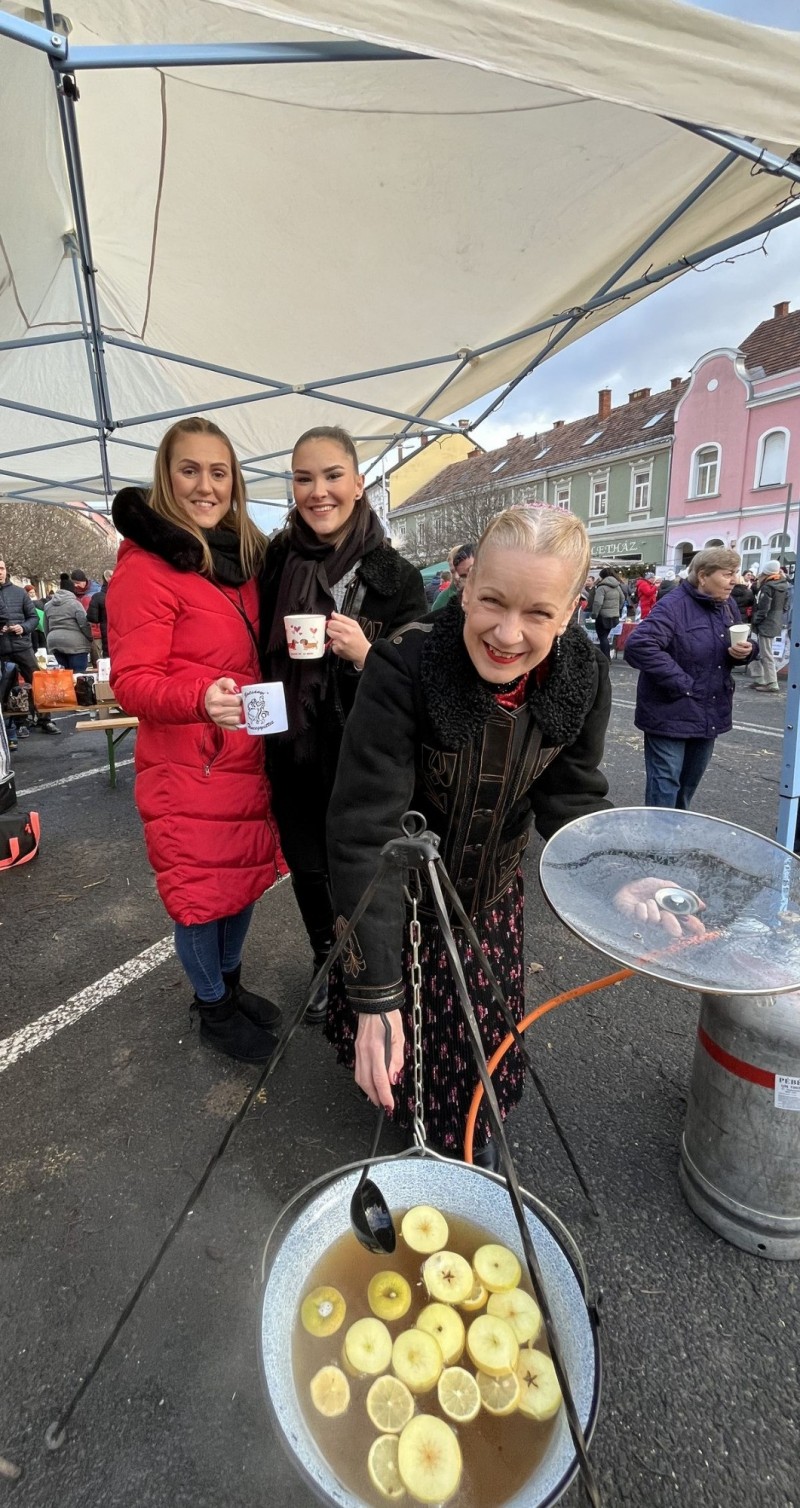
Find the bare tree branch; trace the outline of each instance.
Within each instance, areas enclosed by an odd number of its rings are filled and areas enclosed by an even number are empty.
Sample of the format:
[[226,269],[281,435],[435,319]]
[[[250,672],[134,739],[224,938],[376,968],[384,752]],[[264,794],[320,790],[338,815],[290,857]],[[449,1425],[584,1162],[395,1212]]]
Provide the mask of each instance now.
[[36,582],[57,583],[60,572],[82,569],[99,581],[104,570],[114,568],[117,551],[117,537],[111,526],[96,522],[78,510],[35,502],[0,499],[0,555],[5,561],[10,575]]

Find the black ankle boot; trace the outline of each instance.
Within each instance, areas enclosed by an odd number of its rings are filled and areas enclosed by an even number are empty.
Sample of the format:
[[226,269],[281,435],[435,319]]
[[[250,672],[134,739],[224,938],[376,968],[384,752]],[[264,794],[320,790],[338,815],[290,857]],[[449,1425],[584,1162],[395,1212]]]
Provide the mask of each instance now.
[[[328,998],[328,982],[326,976],[313,995],[304,1015],[304,1020],[310,1024],[324,1024],[327,1018]],[[333,945],[332,939],[328,945],[319,955],[315,957],[313,978],[326,959]]]
[[257,1026],[264,1028],[273,1028],[280,1025],[282,1018],[281,1010],[277,1005],[267,998],[254,993],[242,987],[240,983],[241,964],[232,972],[223,972],[223,979],[227,989],[231,991],[236,1009]]
[[202,1001],[195,995],[192,1009],[196,1009],[200,1017],[200,1039],[203,1045],[239,1061],[256,1064],[269,1062],[277,1040],[274,1034],[265,1028],[258,1026],[238,1010],[231,989],[227,989],[221,1000],[212,1004]]

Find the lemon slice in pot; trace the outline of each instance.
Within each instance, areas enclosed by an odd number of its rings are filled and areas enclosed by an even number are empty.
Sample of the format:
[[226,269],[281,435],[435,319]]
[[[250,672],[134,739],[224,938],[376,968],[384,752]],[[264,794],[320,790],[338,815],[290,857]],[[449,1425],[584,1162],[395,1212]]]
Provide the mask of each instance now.
[[368,1455],[367,1466],[370,1479],[373,1485],[382,1496],[388,1500],[398,1500],[405,1497],[405,1489],[398,1469],[398,1440],[396,1435],[382,1435],[373,1442]]
[[329,1365],[320,1369],[310,1381],[310,1393],[313,1404],[319,1413],[328,1418],[338,1417],[347,1411],[350,1401],[350,1387],[347,1378],[339,1368],[333,1365]]
[[447,1417],[457,1423],[465,1424],[475,1419],[481,1407],[481,1395],[475,1377],[463,1367],[451,1366],[442,1372],[437,1385],[437,1390],[440,1406]]
[[399,1434],[415,1413],[414,1399],[408,1387],[398,1377],[388,1374],[377,1378],[368,1391],[366,1401],[367,1414],[374,1426],[384,1434]]

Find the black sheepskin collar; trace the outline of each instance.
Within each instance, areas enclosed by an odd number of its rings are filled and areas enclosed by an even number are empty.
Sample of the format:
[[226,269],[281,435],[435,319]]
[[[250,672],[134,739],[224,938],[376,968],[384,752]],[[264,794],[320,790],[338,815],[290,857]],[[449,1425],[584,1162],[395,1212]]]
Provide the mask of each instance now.
[[399,590],[401,582],[401,557],[391,546],[384,544],[373,550],[363,558],[359,568],[359,574],[366,585],[380,596],[391,597]]
[[[494,694],[499,688],[491,687],[478,676],[463,642],[463,615],[460,600],[454,599],[434,616],[421,653],[420,677],[425,706],[438,737],[447,749],[459,749],[482,735],[484,725],[496,706]],[[573,626],[561,636],[559,653],[551,655],[549,672],[540,685],[533,674],[528,681],[527,706],[541,731],[544,745],[569,745],[577,738],[596,694],[599,674],[594,649],[583,631]]]
[[155,513],[148,505],[146,492],[142,489],[128,486],[117,494],[112,505],[112,519],[119,533],[150,553],[160,557],[177,570],[187,572],[199,572],[205,567],[201,544],[186,530]]

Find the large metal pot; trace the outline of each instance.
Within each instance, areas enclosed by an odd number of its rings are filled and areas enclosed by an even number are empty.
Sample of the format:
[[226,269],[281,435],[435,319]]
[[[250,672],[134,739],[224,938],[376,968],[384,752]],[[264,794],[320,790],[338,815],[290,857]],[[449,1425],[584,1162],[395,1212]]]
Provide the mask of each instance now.
[[[269,1265],[262,1301],[259,1339],[263,1380],[276,1431],[301,1476],[321,1502],[340,1508],[363,1508],[363,1501],[336,1480],[310,1434],[296,1397],[292,1368],[292,1337],[309,1271],[349,1228],[349,1202],[359,1174],[338,1172],[312,1190],[306,1199],[293,1201],[270,1241],[266,1258]],[[426,1202],[489,1229],[523,1259],[518,1230],[504,1185],[459,1162],[411,1156],[373,1164],[376,1179],[392,1211]],[[529,1207],[526,1213],[584,1434],[589,1440],[596,1421],[600,1387],[600,1353],[595,1316],[590,1313],[567,1240],[558,1239]],[[547,1451],[524,1489],[508,1501],[507,1508],[548,1508],[560,1499],[578,1469],[563,1408],[557,1418]]]

